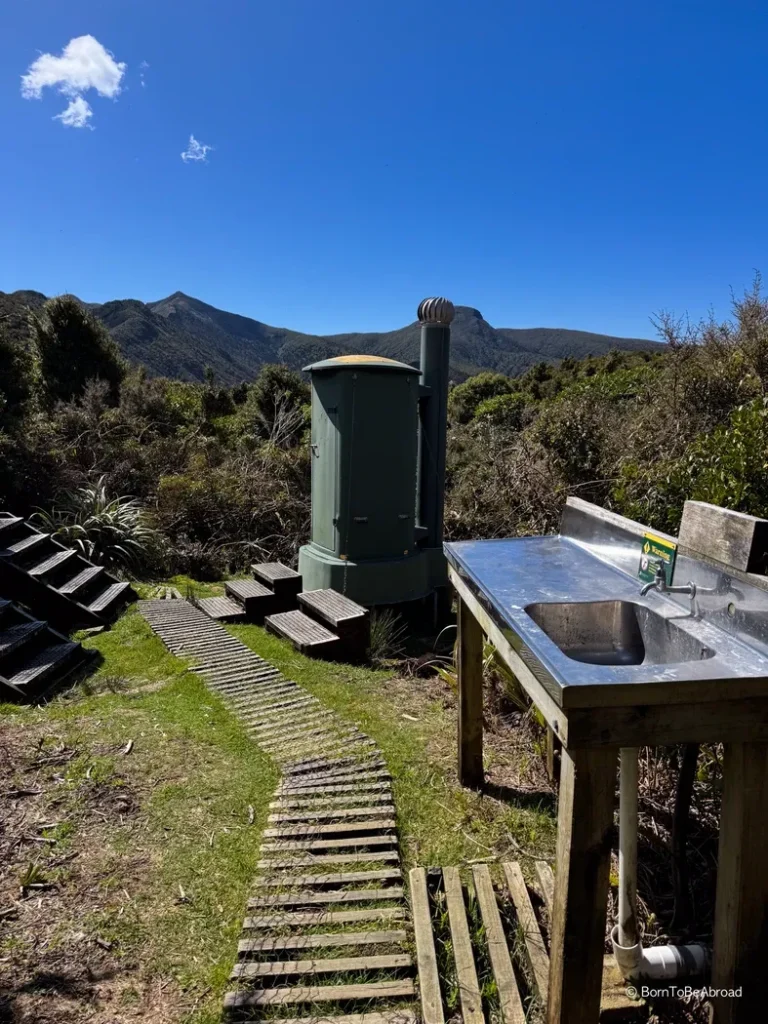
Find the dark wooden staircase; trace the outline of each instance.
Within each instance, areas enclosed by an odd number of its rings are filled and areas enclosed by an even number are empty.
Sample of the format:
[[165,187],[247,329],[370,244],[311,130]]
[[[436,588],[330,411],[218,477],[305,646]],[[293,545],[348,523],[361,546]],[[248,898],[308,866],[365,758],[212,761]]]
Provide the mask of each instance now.
[[31,703],[62,682],[64,678],[84,664],[92,656],[81,645],[53,629],[45,622],[39,621],[9,600],[0,599],[0,700]]
[[74,628],[104,625],[114,620],[127,603],[137,598],[129,583],[119,581],[102,567],[93,564],[75,550],[64,546],[50,535],[38,530],[23,518],[0,512],[0,595],[22,604],[60,629],[68,631]]

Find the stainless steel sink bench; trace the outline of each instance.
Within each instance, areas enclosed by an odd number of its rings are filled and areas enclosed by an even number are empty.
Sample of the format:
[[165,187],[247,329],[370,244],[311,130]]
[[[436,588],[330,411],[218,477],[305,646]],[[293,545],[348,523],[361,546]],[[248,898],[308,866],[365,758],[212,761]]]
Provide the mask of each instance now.
[[696,502],[687,502],[679,539],[656,533],[656,542],[676,548],[668,580],[663,569],[643,587],[638,577],[642,545],[651,528],[570,497],[557,536],[446,543],[450,578],[458,599],[459,775],[464,786],[483,787],[482,654],[485,635],[518,679],[562,746],[555,897],[552,912],[547,1024],[598,1024],[619,748],[681,743],[724,742],[726,746],[711,985],[724,989],[742,987],[742,998],[715,998],[711,1018],[717,1024],[748,1024],[763,1017],[762,976],[768,963],[768,795],[768,578],[747,570],[765,561],[764,545],[768,523]]

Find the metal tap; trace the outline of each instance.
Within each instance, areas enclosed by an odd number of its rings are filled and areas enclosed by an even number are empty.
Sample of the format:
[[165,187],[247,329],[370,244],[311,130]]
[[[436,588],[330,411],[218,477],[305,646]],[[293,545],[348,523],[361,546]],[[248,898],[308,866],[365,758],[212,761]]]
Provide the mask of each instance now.
[[671,586],[667,584],[665,570],[663,564],[658,564],[656,570],[654,580],[644,585],[640,591],[640,595],[644,596],[650,591],[654,589],[661,593],[672,593],[687,594],[693,602],[696,594],[696,584],[690,581],[686,584],[681,586]]

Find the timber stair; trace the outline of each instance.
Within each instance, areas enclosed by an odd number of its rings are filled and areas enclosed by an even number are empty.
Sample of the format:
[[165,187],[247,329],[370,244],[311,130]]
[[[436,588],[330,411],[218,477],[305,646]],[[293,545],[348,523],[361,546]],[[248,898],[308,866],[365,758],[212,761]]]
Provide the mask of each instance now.
[[370,611],[331,589],[300,592],[296,597],[301,609],[267,616],[264,623],[268,630],[289,640],[297,650],[310,656],[335,660],[358,661],[365,659],[370,643]]
[[409,916],[400,863],[391,781],[381,754],[369,738],[328,710],[187,601],[142,601],[139,609],[172,652],[195,658],[208,687],[222,697],[257,742],[278,762],[283,772],[262,837],[257,874],[247,905],[238,952],[224,1003],[225,1020],[258,1020],[285,1006],[295,1017],[280,1016],[281,1024],[307,1024],[325,1019],[342,1024],[417,1024],[415,962],[411,952]]
[[0,568],[2,572],[1,592],[3,596],[25,606],[35,615],[63,631],[70,631],[75,628],[100,626],[113,622],[128,602],[137,598],[129,583],[119,581],[100,566],[94,565],[76,550],[65,546],[49,534],[39,530],[22,517],[0,512]]
[[36,620],[23,609],[10,601],[2,599],[0,603],[0,700],[32,702],[41,698],[87,661],[91,655],[81,645],[50,627],[48,623]]
[[253,579],[241,579],[225,582],[225,596],[219,597],[196,599],[194,604],[211,618],[219,621],[238,622],[246,621],[261,624],[269,614],[288,611],[295,607],[297,595],[301,589],[301,575],[280,562],[256,564],[252,566]]

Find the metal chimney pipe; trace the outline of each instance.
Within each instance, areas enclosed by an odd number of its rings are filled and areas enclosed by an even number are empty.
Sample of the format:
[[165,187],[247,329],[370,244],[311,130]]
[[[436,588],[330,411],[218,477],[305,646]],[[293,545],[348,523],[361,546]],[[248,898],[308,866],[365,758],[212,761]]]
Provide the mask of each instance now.
[[421,389],[420,414],[420,437],[418,471],[418,500],[421,543],[428,548],[442,548],[443,536],[446,451],[447,411],[451,325],[455,312],[453,304],[445,298],[427,298],[420,303],[417,314],[421,325],[420,351]]

